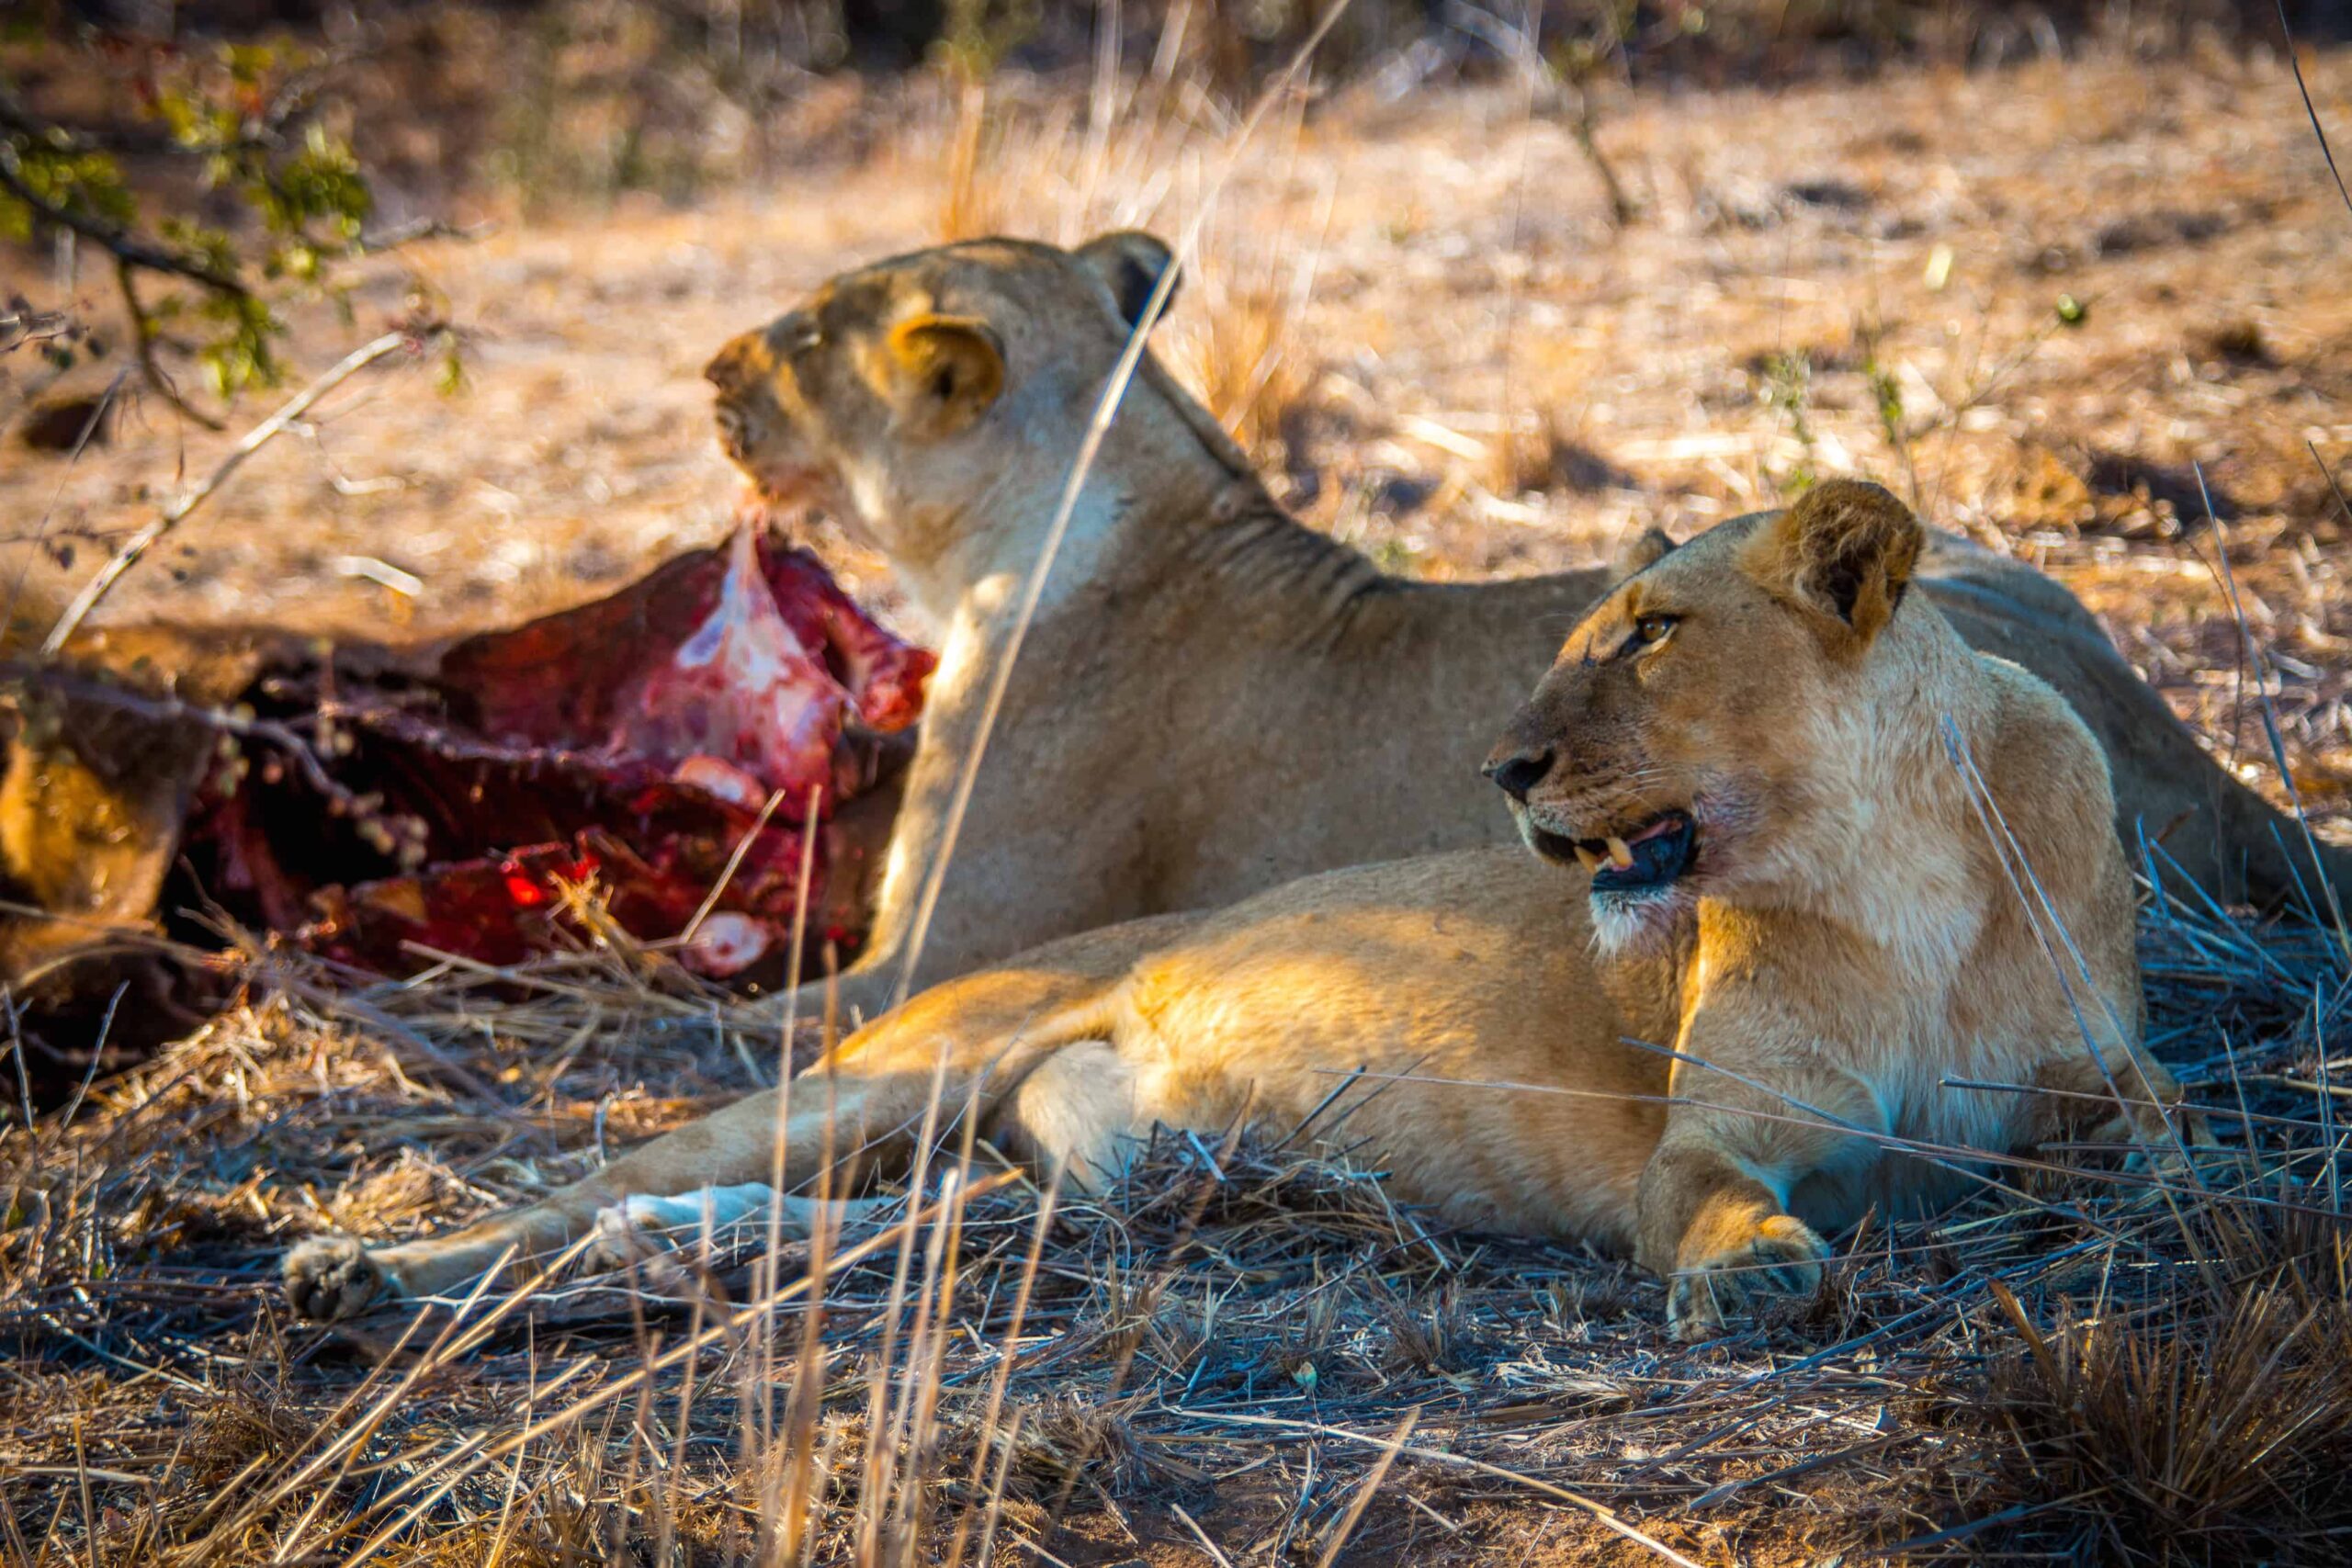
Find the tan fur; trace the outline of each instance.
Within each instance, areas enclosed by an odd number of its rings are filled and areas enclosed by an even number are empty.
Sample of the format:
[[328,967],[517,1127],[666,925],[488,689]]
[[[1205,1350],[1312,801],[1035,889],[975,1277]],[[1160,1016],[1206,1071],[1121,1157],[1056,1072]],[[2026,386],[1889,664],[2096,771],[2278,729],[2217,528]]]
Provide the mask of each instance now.
[[[2039,1097],[1943,1089],[1951,1076],[2071,1089],[2117,1081],[2118,1134],[2164,1140],[2174,1083],[2142,1055],[2132,896],[2098,746],[2053,692],[2016,667],[1972,653],[1923,595],[1905,595],[1920,530],[1892,497],[1869,486],[1828,485],[1787,515],[1732,523],[1648,564],[1585,618],[1497,749],[1498,770],[1512,762],[1529,842],[1565,869],[1508,849],[1473,850],[1324,874],[1209,915],[1168,917],[1087,933],[924,993],[856,1033],[803,1077],[637,1150],[589,1180],[452,1235],[368,1252],[343,1237],[307,1244],[287,1259],[292,1299],[320,1316],[354,1311],[381,1292],[443,1293],[503,1258],[548,1256],[630,1193],[674,1194],[766,1179],[782,1127],[788,1185],[814,1179],[829,1154],[899,1163],[938,1082],[946,1119],[969,1105],[999,1147],[1095,1186],[1158,1124],[1214,1136],[1238,1125],[1350,1147],[1402,1197],[1467,1225],[1559,1236],[1625,1250],[1674,1280],[1668,1313],[1684,1337],[1710,1335],[1747,1298],[1815,1288],[1831,1233],[1875,1204],[1935,1199],[1962,1179],[1883,1139],[1999,1152],[2057,1130]],[[1629,834],[1668,807],[1699,821],[1692,869],[1649,905],[1616,908],[1577,869],[1576,842]],[[2049,918],[2006,871],[1987,822],[2014,834]],[[1989,793],[1984,809],[1944,755],[1946,722]],[[2084,960],[2061,970],[2043,950],[2061,926]],[[1670,619],[1669,635],[1628,651],[1632,629]]]
[[[1283,514],[1216,422],[1147,355],[1086,487],[1010,687],[914,980],[924,985],[1075,931],[1159,911],[1218,906],[1321,869],[1501,840],[1509,829],[1468,763],[1610,580],[1599,570],[1461,586],[1400,581]],[[886,553],[943,632],[943,652],[865,951],[846,978],[844,999],[871,1017],[902,974],[919,895],[1024,579],[1037,558],[1086,418],[1169,254],[1150,236],[1119,232],[1073,251],[994,239],[900,256],[833,279],[797,310],[727,344],[709,366],[727,448],[751,477],[780,499],[817,502]],[[2226,899],[2290,894],[2290,850],[2309,873],[2301,832],[2212,762],[2063,588],[2016,564],[1940,535],[1926,543],[1918,584],[1974,647],[2017,660],[2066,694],[2109,754],[2127,838],[2143,822],[2197,881]],[[2352,889],[2343,856],[2328,851],[2328,877]],[[940,355],[962,368],[939,385]]]
[[[214,705],[237,696],[263,663],[269,638],[164,626],[85,629],[68,643],[56,674],[37,673],[28,652],[54,623],[58,607],[29,592],[16,603],[9,625],[0,631],[0,661],[9,666],[7,759],[0,775],[0,971],[20,1001],[61,996],[77,989],[80,968],[109,965],[114,937],[152,930],[156,900],[178,850],[183,821],[219,736],[170,716],[171,703]],[[146,712],[102,698],[107,685],[151,701]]]

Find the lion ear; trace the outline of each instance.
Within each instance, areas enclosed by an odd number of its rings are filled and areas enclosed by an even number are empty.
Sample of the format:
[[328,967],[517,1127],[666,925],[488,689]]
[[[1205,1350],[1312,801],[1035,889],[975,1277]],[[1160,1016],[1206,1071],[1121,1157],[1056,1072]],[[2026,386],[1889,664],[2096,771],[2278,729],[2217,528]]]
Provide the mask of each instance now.
[[1770,591],[1834,620],[1860,645],[1866,645],[1883,630],[1901,603],[1924,544],[1924,530],[1916,516],[1891,492],[1873,483],[1841,479],[1819,483],[1766,525],[1750,547],[1749,569]]
[[1610,567],[1611,582],[1621,582],[1646,570],[1676,549],[1675,542],[1658,527],[1651,526],[1623,541]]
[[890,331],[887,342],[888,360],[903,415],[935,436],[956,434],[977,421],[1000,398],[1007,378],[1002,344],[994,331],[978,318],[926,313],[901,322]]
[[[1121,319],[1131,328],[1138,322],[1161,278],[1173,265],[1173,253],[1165,243],[1146,231],[1131,230],[1107,232],[1080,245],[1074,253],[1108,287]],[[1175,299],[1175,284],[1172,279],[1161,316]]]

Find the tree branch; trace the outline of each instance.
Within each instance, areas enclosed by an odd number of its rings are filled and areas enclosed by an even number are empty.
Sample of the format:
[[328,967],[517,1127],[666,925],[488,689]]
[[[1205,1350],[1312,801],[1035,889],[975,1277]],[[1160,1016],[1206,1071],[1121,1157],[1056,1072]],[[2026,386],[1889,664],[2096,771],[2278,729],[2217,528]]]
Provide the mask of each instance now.
[[40,647],[44,659],[57,655],[97,604],[156,542],[164,537],[211,496],[247,458],[306,413],[322,397],[369,365],[411,344],[411,333],[394,332],[383,334],[349,355],[241,438],[208,477],[187,490],[130,538],[74,599]]
[[6,137],[0,137],[0,187],[42,218],[102,247],[122,262],[142,269],[184,277],[222,294],[241,299],[250,297],[251,289],[243,279],[153,244],[126,231],[43,197],[25,180],[17,150]]
[[217,432],[225,428],[224,422],[192,406],[181,394],[163,369],[154,353],[155,328],[136,290],[136,266],[119,255],[115,258],[118,284],[130,322],[134,354],[143,378],[151,389],[182,415],[207,428]]

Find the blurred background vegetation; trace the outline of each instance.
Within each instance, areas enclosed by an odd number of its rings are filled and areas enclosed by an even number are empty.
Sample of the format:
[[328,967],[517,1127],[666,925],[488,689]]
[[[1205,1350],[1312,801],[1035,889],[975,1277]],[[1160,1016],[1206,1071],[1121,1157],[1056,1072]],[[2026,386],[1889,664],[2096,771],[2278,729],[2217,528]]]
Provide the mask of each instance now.
[[[215,428],[242,389],[279,380],[287,308],[338,294],[339,269],[356,256],[485,218],[532,215],[644,194],[675,204],[818,160],[854,161],[889,140],[910,93],[946,105],[962,128],[947,156],[975,163],[1004,105],[1051,99],[1071,75],[1179,85],[1215,115],[1290,56],[1317,19],[1314,0],[17,0],[0,25],[0,240],[68,285],[100,268],[113,276],[111,320],[70,316],[17,293],[0,312],[0,401],[23,412],[53,376],[110,354],[147,391]],[[1894,63],[1976,69],[2093,48],[2145,56],[2262,51],[2352,34],[2350,0],[1355,0],[1317,54],[1316,81],[1394,99],[1421,86],[1525,73],[1561,104],[1624,221],[1633,209],[1592,138],[1603,99],[1637,86],[1704,88],[1865,74]],[[54,412],[52,444],[68,446],[104,415],[74,403]],[[1000,215],[976,209],[945,238]],[[434,320],[435,301],[418,298],[413,318]]]

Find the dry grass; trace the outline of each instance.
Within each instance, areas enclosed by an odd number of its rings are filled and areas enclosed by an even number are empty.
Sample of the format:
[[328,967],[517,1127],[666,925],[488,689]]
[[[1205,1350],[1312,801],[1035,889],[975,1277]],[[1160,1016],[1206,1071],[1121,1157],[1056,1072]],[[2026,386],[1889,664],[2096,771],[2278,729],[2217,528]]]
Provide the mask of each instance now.
[[[943,243],[1010,232],[1074,243],[1109,227],[1157,225],[1172,237],[1234,134],[1233,118],[1195,84],[1098,78],[1083,100],[1021,93],[1018,84],[950,83],[940,89],[948,101],[915,145],[938,141],[939,197],[931,230]],[[1187,306],[1161,329],[1159,352],[1242,446],[1269,468],[1283,466],[1285,435],[1306,407],[1317,366],[1304,329],[1325,234],[1285,231],[1298,217],[1291,203],[1242,196],[1214,215],[1182,288]],[[1293,95],[1248,154],[1256,166],[1296,169],[1306,100]]]
[[[62,1116],[0,1137],[0,1535],[15,1560],[43,1566],[283,1560],[403,1562],[982,1562],[1176,1554],[1196,1528],[1234,1562],[1320,1558],[1351,1523],[1351,1561],[1466,1562],[1509,1547],[1548,1563],[1669,1551],[1710,1564],[1882,1550],[2129,1562],[2336,1562],[2352,1509],[2352,1263],[2333,1159],[2346,970],[2342,948],[2305,927],[2261,932],[2176,907],[2149,917],[2143,944],[2158,1046],[2192,1083],[2224,1145],[2192,1176],[2049,1161],[1997,1173],[2030,1198],[1994,1192],[1929,1222],[1863,1225],[1818,1303],[1715,1346],[1680,1350],[1664,1337],[1657,1285],[1620,1264],[1533,1243],[1449,1232],[1324,1148],[1167,1139],[1103,1201],[1049,1200],[975,1152],[967,1179],[930,1179],[892,1227],[766,1250],[761,1235],[715,1236],[645,1279],[569,1276],[326,1335],[285,1319],[268,1273],[288,1238],[329,1222],[382,1237],[529,1196],[769,1073],[775,1043],[739,1008],[617,949],[359,989],[281,957],[264,961],[252,1001]],[[437,1054],[503,1087],[494,1103],[435,1081]],[[1413,1426],[1360,1518],[1356,1493],[1409,1416]]]
[[1198,306],[1164,352],[1169,363],[1248,453],[1268,469],[1282,468],[1312,385],[1311,351],[1299,324],[1313,288],[1313,259],[1272,250],[1253,260],[1228,247],[1209,252],[1195,281]]
[[933,231],[938,243],[948,243],[1001,234],[1008,231],[1010,194],[998,172],[991,147],[986,82],[962,83],[956,91],[952,127],[944,164],[944,187]]

